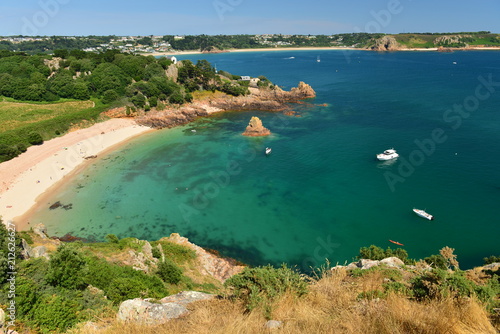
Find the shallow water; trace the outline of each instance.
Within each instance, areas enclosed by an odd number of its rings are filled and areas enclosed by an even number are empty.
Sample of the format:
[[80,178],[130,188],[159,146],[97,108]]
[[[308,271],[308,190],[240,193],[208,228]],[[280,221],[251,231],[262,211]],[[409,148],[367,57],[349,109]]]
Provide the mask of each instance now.
[[[259,264],[288,262],[306,268],[324,263],[324,259],[342,263],[356,256],[360,247],[372,244],[395,247],[388,239],[403,242],[411,257],[419,258],[434,254],[444,246],[454,247],[462,268],[480,264],[483,257],[498,253],[499,221],[497,211],[500,195],[499,157],[500,123],[500,86],[482,86],[482,80],[500,81],[500,52],[475,51],[450,53],[422,52],[379,53],[358,51],[280,51],[183,56],[178,58],[205,59],[234,74],[257,76],[263,74],[275,83],[288,89],[301,81],[311,84],[317,93],[317,98],[293,107],[302,117],[286,117],[278,113],[255,112],[224,113],[201,119],[186,126],[147,134],[134,140],[107,156],[97,160],[44,203],[30,220],[31,226],[43,221],[51,234],[62,235],[69,233],[80,237],[99,240],[109,233],[152,240],[177,232],[199,245],[217,250],[248,263]],[[240,136],[252,116],[258,116],[273,134],[265,139]],[[375,155],[393,146],[401,155],[397,161],[386,163],[376,161]],[[437,218],[430,222],[412,213],[413,207],[425,209]],[[48,210],[48,204],[58,201],[74,204],[71,210]],[[462,115],[451,112],[455,104],[463,107]],[[269,157],[263,153],[267,145],[274,150]],[[320,54],[321,64],[315,61]]]

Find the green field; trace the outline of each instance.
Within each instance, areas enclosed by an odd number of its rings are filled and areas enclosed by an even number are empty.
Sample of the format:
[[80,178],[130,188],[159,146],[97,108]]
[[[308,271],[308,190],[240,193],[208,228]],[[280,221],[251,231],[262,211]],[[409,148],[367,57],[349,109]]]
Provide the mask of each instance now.
[[23,152],[31,145],[37,144],[65,133],[72,125],[80,123],[83,121],[95,121],[106,107],[99,100],[75,101],[70,101],[54,103],[30,103],[11,101],[3,98],[0,104],[0,162],[11,159]]
[[5,101],[0,102],[0,133],[22,127],[26,125],[56,118],[60,116],[69,114],[86,109],[92,108],[94,104],[92,101],[80,101],[44,104],[9,102]]

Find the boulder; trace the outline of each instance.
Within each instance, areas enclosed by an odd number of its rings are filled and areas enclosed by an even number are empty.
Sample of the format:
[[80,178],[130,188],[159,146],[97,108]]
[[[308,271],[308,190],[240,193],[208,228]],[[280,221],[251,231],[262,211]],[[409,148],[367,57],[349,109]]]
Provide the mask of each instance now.
[[270,130],[264,127],[261,120],[257,117],[253,116],[255,117],[252,117],[243,135],[248,136],[266,136],[271,134]]
[[148,325],[154,325],[163,324],[172,319],[178,318],[188,313],[187,307],[176,303],[157,304],[138,298],[130,300],[127,300],[121,303],[117,316],[120,321],[140,323]]
[[380,264],[384,264],[389,267],[393,267],[402,268],[400,267],[404,266],[404,262],[400,259],[396,257],[388,257],[390,258],[385,258],[382,260],[380,260]]
[[379,261],[376,260],[362,259],[358,262],[358,267],[360,267],[362,269],[369,269],[371,268],[379,265]]
[[203,300],[208,300],[212,299],[216,296],[215,295],[194,291],[184,291],[174,295],[168,296],[161,299],[161,303],[175,303],[186,306],[190,303]]

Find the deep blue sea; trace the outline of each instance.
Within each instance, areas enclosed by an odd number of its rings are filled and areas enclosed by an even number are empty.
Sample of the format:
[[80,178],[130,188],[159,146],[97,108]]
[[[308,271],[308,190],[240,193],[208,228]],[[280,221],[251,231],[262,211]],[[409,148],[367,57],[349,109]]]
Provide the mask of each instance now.
[[[200,246],[219,250],[223,254],[253,265],[289,263],[305,269],[323,264],[327,257],[332,264],[353,260],[361,246],[398,247],[388,240],[400,241],[413,259],[435,254],[444,246],[454,247],[462,268],[480,265],[483,257],[500,253],[500,51],[489,51],[380,53],[361,51],[275,51],[183,56],[179,59],[207,59],[219,69],[240,75],[265,76],[286,90],[303,81],[315,88],[318,97],[292,107],[301,117],[256,111],[224,113],[200,119],[186,126],[149,133],[130,142],[108,155],[99,157],[93,164],[70,180],[52,197],[45,200],[30,221],[31,226],[43,221],[51,234],[61,236],[67,233],[89,239],[102,240],[106,234],[155,240],[176,231]],[[250,138],[241,135],[252,116],[258,116],[273,133],[268,138]],[[376,161],[375,155],[393,146],[401,157],[389,164]],[[58,200],[74,204],[71,210],[49,210],[48,205]],[[413,207],[425,209],[436,217],[432,222],[419,217],[412,212]],[[263,154],[267,145],[274,150],[270,156]]]

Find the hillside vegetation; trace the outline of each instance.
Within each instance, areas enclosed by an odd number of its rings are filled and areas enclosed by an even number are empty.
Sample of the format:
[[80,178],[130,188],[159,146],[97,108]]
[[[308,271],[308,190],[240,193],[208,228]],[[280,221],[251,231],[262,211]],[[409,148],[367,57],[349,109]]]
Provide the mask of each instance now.
[[236,76],[226,73],[230,78],[218,75],[210,63],[203,59],[194,64],[187,60],[176,65],[170,60],[164,57],[158,58],[122,53],[116,50],[99,53],[85,52],[77,50],[56,50],[53,56],[43,55],[32,56],[19,52],[0,51],[0,158],[0,162],[8,160],[23,152],[31,145],[36,145],[66,132],[70,127],[83,121],[95,122],[103,111],[111,107],[120,106],[127,108],[127,114],[132,114],[139,110],[146,112],[152,109],[162,110],[169,106],[176,106],[192,101],[192,93],[198,91],[213,91],[218,90],[234,96],[248,94],[248,82],[234,80]]
[[[500,264],[462,271],[451,248],[446,247],[437,254],[420,261],[410,260],[404,250],[386,250],[373,246],[362,248],[357,258],[370,257],[376,259],[390,255],[402,264],[394,266],[363,259],[356,265],[317,268],[314,275],[306,276],[284,265],[278,269],[270,266],[247,268],[223,282],[200,268],[200,256],[192,248],[174,242],[172,237],[149,243],[132,238],[121,239],[109,234],[105,243],[66,243],[48,238],[39,230],[16,234],[15,294],[16,316],[14,323],[17,330],[24,329],[37,333],[62,333],[69,330],[73,333],[262,333],[267,331],[263,325],[270,319],[281,321],[282,331],[288,333],[494,333],[500,328],[499,302],[500,286]],[[197,302],[189,306],[190,314],[162,325],[150,326],[133,323],[123,323],[115,319],[118,308],[123,301],[135,298],[150,298],[154,301],[187,289],[219,295],[219,298]],[[8,313],[7,306],[11,303],[7,243],[0,243],[0,263],[2,267],[0,305]],[[0,223],[0,240],[8,240],[9,232]],[[487,262],[496,261],[499,257],[490,257]]]

